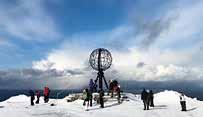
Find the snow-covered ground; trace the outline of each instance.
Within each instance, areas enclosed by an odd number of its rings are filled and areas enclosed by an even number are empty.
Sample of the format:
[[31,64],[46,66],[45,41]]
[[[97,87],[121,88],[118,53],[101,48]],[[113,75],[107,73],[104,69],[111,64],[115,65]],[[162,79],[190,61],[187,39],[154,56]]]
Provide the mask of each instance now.
[[[93,105],[93,107],[89,108],[89,111],[85,111],[85,107],[82,106],[83,101],[81,100],[77,100],[73,102],[68,102],[64,99],[58,99],[60,100],[52,99],[51,99],[49,103],[45,104],[41,97],[41,101],[40,104],[34,106],[30,106],[30,98],[24,95],[21,95],[13,97],[3,102],[0,102],[0,117],[203,117],[203,102],[187,97],[186,98],[187,108],[188,112],[184,112],[180,111],[181,109],[179,101],[179,96],[180,94],[174,91],[166,91],[155,94],[155,98],[154,100],[155,106],[154,108],[150,108],[150,110],[146,111],[143,110],[143,105],[139,95],[134,95],[129,93],[125,93],[126,95],[129,99],[128,101],[124,101],[120,104],[118,104],[116,100],[112,99],[105,103],[105,108],[101,109],[95,102]],[[56,106],[50,106],[51,102],[56,104]]]

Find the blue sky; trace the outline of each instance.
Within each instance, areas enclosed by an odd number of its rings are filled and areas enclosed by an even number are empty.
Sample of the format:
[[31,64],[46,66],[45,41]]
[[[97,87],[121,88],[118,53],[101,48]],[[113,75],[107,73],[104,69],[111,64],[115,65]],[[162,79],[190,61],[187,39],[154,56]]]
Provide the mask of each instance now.
[[[26,83],[35,87],[40,85],[42,87],[47,84],[55,88],[75,86],[83,81],[83,85],[90,78],[94,78],[94,74],[88,63],[89,54],[95,49],[101,47],[107,48],[112,54],[113,58],[112,68],[105,74],[110,78],[115,78],[123,80],[148,81],[194,80],[196,81],[203,80],[203,52],[202,54],[203,46],[203,2],[200,0],[193,1],[189,0],[138,0],[34,0],[30,1],[24,0],[0,0],[0,82],[6,82],[2,88],[6,88],[10,86],[7,82],[6,78],[17,81],[18,84]],[[45,82],[40,81],[42,77],[47,78]],[[67,78],[72,78],[71,81],[67,82]],[[13,84],[14,88],[17,84]]]
[[[156,15],[156,11],[163,7],[166,3],[161,0],[146,1],[126,0],[62,0],[58,1],[54,0],[31,1],[27,2],[23,0],[9,1],[5,0],[1,0],[0,10],[1,8],[0,16],[1,20],[0,29],[1,29],[0,38],[4,44],[1,44],[0,48],[1,52],[0,57],[1,58],[0,65],[1,69],[7,68],[30,67],[32,66],[32,61],[38,60],[45,57],[48,52],[58,47],[65,41],[69,41],[70,40],[66,37],[70,37],[75,34],[82,33],[92,33],[93,34],[112,30],[117,27],[121,25],[128,24],[131,15],[141,15],[150,19],[154,15]],[[100,41],[105,41],[105,39],[101,39]]]

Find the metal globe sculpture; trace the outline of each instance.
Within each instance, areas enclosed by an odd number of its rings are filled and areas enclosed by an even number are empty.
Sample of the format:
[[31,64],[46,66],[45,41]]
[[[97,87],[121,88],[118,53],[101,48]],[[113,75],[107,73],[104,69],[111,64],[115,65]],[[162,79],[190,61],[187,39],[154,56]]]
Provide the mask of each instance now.
[[102,108],[104,108],[104,103],[103,98],[104,94],[103,87],[103,79],[105,84],[107,89],[108,89],[108,85],[104,76],[104,72],[102,72],[106,70],[111,67],[112,61],[112,57],[110,52],[106,49],[102,48],[97,48],[99,49],[95,49],[90,55],[89,62],[91,66],[93,69],[98,71],[97,76],[96,80],[95,78],[95,82],[96,84],[99,79],[99,101]]
[[104,71],[108,69],[108,67],[109,69],[112,63],[112,57],[110,52],[106,49],[102,48],[99,48],[95,50],[91,53],[89,60],[89,62],[92,68],[98,71],[100,70]]

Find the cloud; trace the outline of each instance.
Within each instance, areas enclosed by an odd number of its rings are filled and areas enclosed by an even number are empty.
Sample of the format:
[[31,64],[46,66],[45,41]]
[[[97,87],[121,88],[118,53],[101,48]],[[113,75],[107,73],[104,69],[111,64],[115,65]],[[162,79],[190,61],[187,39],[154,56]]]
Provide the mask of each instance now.
[[[201,43],[201,40],[195,40],[196,35],[197,33],[201,35],[201,33],[197,30],[201,30],[202,28],[200,21],[202,21],[203,17],[201,17],[202,13],[200,11],[203,7],[203,3],[202,2],[198,3],[194,3],[193,5],[188,5],[182,6],[178,3],[171,7],[169,7],[164,16],[160,16],[156,18],[152,18],[152,21],[146,20],[142,23],[137,23],[139,24],[137,29],[134,28],[134,25],[122,25],[110,30],[102,32],[90,33],[82,33],[76,34],[71,37],[67,38],[72,41],[65,41],[60,48],[54,50],[50,52],[46,58],[40,61],[33,62],[33,68],[36,68],[45,61],[53,63],[52,69],[53,68],[61,70],[66,69],[77,69],[84,68],[89,65],[85,64],[88,60],[89,55],[91,51],[98,47],[104,47],[108,49],[112,52],[113,60],[113,68],[121,68],[116,70],[120,71],[124,70],[126,73],[120,72],[126,75],[127,74],[133,74],[137,73],[135,70],[138,65],[141,61],[142,62],[153,67],[149,69],[156,69],[151,71],[147,68],[144,68],[154,77],[146,78],[142,78],[141,75],[139,79],[159,80],[164,78],[163,77],[167,77],[164,79],[176,78],[176,72],[171,72],[170,77],[166,75],[158,75],[156,74],[166,73],[160,70],[167,71],[170,67],[170,71],[172,69],[170,65],[173,65],[175,70],[177,70],[176,67],[185,68],[189,69],[188,66],[198,68],[200,69],[202,67],[193,64],[193,58],[199,58],[197,54],[198,52],[196,48],[201,45],[196,45],[196,41]],[[181,48],[181,41],[188,42],[192,41],[191,43],[186,43],[187,48]],[[143,50],[139,48],[142,47],[147,48],[147,50]],[[165,68],[165,66],[170,66],[169,68]],[[194,78],[199,78],[198,74],[196,77]],[[184,79],[183,75],[180,79]],[[189,18],[191,14],[193,17]],[[199,62],[201,66],[203,63]],[[190,30],[184,30],[185,28]]]
[[75,88],[73,89],[80,88],[81,88],[85,86],[86,79],[85,79],[82,77],[81,77],[84,73],[81,71],[74,71],[70,70],[62,71],[58,71],[53,69],[51,70],[44,71],[32,69],[23,69],[19,70],[15,69],[9,70],[1,70],[0,73],[0,89],[41,89],[45,86],[48,86],[53,89],[65,89],[70,88],[68,89]]
[[60,70],[69,69],[78,69],[83,68],[85,67],[85,63],[88,59],[89,55],[88,51],[84,50],[79,50],[71,46],[70,48],[68,45],[70,44],[66,45],[68,46],[57,50],[54,50],[48,54],[47,58],[46,58],[43,60],[37,61],[33,61],[33,67],[31,68],[43,70],[54,69]]
[[201,33],[203,29],[203,26],[201,22],[203,18],[203,13],[201,12],[203,8],[203,2],[201,1],[197,2],[196,2],[188,4],[182,5],[182,3],[177,4],[175,8],[172,9],[167,12],[166,17],[177,16],[177,18],[170,24],[170,28],[168,28],[168,30],[162,33],[158,38],[158,43],[154,45],[161,47],[165,47],[177,49],[178,48],[177,45],[180,47],[185,47],[190,48],[196,46],[196,44],[202,41],[202,35]]
[[5,39],[1,37],[0,38],[0,47],[3,46],[10,46],[11,44]]
[[140,35],[140,37],[143,37],[139,39],[139,47],[144,48],[142,49],[147,49],[156,42],[156,41],[161,34],[166,31],[170,28],[171,24],[176,18],[175,16],[172,16],[168,17],[163,17],[155,19],[145,20],[143,17],[141,21],[140,19],[136,21],[136,34],[139,35]]
[[44,42],[48,40],[54,40],[60,38],[60,35],[58,31],[57,32],[57,27],[52,17],[47,13],[43,7],[43,2],[39,0],[31,1],[22,0],[18,0],[15,2],[2,2],[0,6],[0,18],[1,22],[0,23],[0,27],[1,33],[8,36],[12,36],[19,39],[28,40],[32,40],[42,42]]
[[[201,11],[203,10],[203,3],[200,1],[191,5],[187,4],[183,5],[177,4],[168,8],[168,11],[164,11],[165,16],[157,16],[151,21],[146,20],[142,23],[137,22],[137,25],[132,24],[123,24],[113,29],[100,32],[83,32],[70,36],[57,48],[50,50],[46,57],[33,61],[33,65],[31,71],[27,70],[22,77],[19,76],[19,72],[11,71],[2,74],[1,81],[8,85],[8,81],[3,78],[13,78],[20,84],[10,84],[13,86],[28,82],[31,83],[31,87],[42,87],[47,84],[54,88],[63,88],[84,87],[90,78],[96,78],[96,72],[90,68],[88,61],[90,53],[95,49],[99,47],[107,48],[112,54],[113,58],[113,63],[110,69],[105,72],[105,77],[108,79],[117,79],[121,81],[126,81],[130,82],[134,81],[139,82],[148,82],[152,81],[157,82],[163,82],[182,81],[186,80],[191,81],[199,81],[203,80],[202,67],[203,64],[202,59],[201,42],[202,44],[202,33],[203,26],[201,22],[203,19],[203,15]],[[12,72],[17,74],[13,75],[12,76]],[[138,28],[134,27],[138,26]]]

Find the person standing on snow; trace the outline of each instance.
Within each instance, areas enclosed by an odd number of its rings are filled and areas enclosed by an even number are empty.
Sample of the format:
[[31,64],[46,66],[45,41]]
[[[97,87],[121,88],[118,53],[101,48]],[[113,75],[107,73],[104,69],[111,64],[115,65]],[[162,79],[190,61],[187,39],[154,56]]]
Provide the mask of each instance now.
[[94,84],[93,79],[90,79],[89,86],[89,93],[90,97],[89,95],[90,99],[89,97],[90,105],[91,108],[92,106],[92,96],[93,98],[92,94],[94,91]]
[[121,97],[121,89],[120,85],[118,85],[116,90],[117,94],[117,97],[118,103],[121,103],[121,99],[120,101]]
[[110,93],[111,99],[113,96],[113,81],[111,80],[109,80],[108,84],[109,82],[109,87],[108,96]]
[[101,106],[99,107],[104,108],[104,100],[103,102],[104,95],[104,91],[103,90],[99,90],[99,101]]
[[150,107],[154,107],[154,100],[153,102],[154,99],[153,92],[154,91],[150,90],[149,95],[149,103]]
[[50,91],[48,87],[44,87],[44,101],[46,104],[49,100],[49,97]]
[[37,99],[35,103],[38,104],[39,104],[40,94],[40,92],[38,91],[36,91],[36,95]]
[[141,99],[143,100],[144,106],[144,110],[147,110],[145,109],[149,110],[149,100],[148,96],[149,98],[148,93],[144,88],[141,94]]
[[88,89],[84,89],[86,90],[83,90],[83,100],[84,98],[83,106],[86,106],[86,101],[87,103],[87,110],[89,106],[90,95]]
[[31,99],[30,97],[31,106],[34,106],[34,103],[35,95],[33,90],[30,90],[29,92]]
[[183,93],[181,93],[180,98],[180,102],[182,110],[182,111],[186,111],[186,101],[185,97]]

